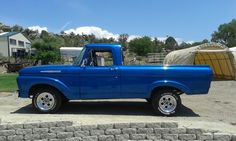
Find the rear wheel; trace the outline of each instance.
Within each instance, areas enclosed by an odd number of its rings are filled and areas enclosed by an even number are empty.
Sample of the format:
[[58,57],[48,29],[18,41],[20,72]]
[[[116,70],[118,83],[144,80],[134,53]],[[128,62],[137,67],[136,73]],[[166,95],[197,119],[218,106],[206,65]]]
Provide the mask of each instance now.
[[60,93],[56,90],[51,88],[40,88],[33,96],[32,103],[33,105],[39,112],[44,113],[54,113],[58,111],[61,106],[62,100]]
[[176,113],[179,109],[181,105],[181,101],[180,96],[176,94],[173,90],[163,89],[165,90],[161,90],[154,94],[152,98],[152,105],[154,109],[157,113],[160,113],[164,115],[169,116],[176,114]]

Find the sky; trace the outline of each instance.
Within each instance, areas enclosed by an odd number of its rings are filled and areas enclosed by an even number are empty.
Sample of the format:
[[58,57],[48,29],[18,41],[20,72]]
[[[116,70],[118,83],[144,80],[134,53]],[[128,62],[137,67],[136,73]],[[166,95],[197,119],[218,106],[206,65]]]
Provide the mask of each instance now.
[[227,23],[236,18],[236,0],[37,0],[23,0],[19,1],[15,0],[6,0],[1,1],[0,16],[0,22],[9,25],[13,25],[17,24],[33,30],[46,30],[50,32],[58,33],[63,30],[67,33],[73,32],[77,34],[81,33],[90,34],[92,33],[99,37],[112,37],[117,38],[121,34],[126,33],[130,35],[130,38],[138,37],[146,35],[152,37],[157,37],[161,40],[166,38],[168,36],[173,36],[179,41],[191,42],[194,41],[201,41],[204,39],[211,39],[211,34],[218,29],[219,24]]

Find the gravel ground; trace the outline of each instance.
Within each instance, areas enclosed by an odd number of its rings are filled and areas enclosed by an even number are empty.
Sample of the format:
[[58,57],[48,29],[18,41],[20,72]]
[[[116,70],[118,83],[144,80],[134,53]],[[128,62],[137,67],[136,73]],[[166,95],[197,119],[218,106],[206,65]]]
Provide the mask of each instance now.
[[208,95],[194,95],[196,96],[181,95],[183,107],[177,116],[173,117],[166,117],[154,114],[151,105],[143,100],[115,100],[83,101],[73,101],[63,106],[58,114],[38,114],[32,107],[30,99],[22,99],[11,93],[0,93],[0,123],[22,123],[29,122],[52,121],[56,121],[65,120],[72,121],[76,124],[95,124],[99,123],[142,122],[152,122],[173,121],[178,122],[180,126],[201,128],[217,130],[232,133],[236,133],[236,81],[216,81],[212,83],[211,88]]

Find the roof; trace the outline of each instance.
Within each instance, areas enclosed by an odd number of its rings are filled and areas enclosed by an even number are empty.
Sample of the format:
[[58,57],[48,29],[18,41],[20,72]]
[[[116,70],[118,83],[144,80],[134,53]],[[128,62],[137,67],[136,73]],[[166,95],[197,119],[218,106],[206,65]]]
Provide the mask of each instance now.
[[8,37],[19,33],[17,32],[2,32],[4,33],[0,33],[0,37]]
[[85,47],[88,48],[95,48],[99,47],[112,48],[121,48],[121,45],[119,44],[109,44],[103,43],[100,43],[96,44],[86,44]]
[[80,51],[84,48],[82,47],[60,47],[60,50],[80,50]]

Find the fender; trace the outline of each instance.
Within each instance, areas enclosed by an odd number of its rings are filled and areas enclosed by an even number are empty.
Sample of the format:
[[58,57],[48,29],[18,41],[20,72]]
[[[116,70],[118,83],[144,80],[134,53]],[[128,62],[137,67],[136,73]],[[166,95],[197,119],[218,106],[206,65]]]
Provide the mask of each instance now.
[[158,87],[171,87],[176,88],[187,94],[191,94],[192,93],[190,88],[189,88],[185,85],[176,81],[166,80],[163,80],[159,81],[155,81],[155,82],[151,84],[149,91],[149,97],[151,94],[153,89],[157,88]]
[[18,83],[20,88],[20,95],[23,97],[29,97],[29,92],[30,88],[36,85],[44,84],[49,85],[56,88],[57,89],[62,93],[63,93],[65,97],[69,99],[73,99],[76,95],[72,94],[72,93],[68,86],[66,85],[62,82],[57,79],[52,78],[48,77],[42,77],[32,76],[34,77],[28,76],[21,76],[17,78]]

